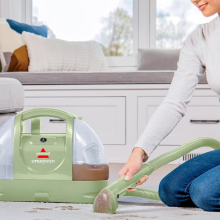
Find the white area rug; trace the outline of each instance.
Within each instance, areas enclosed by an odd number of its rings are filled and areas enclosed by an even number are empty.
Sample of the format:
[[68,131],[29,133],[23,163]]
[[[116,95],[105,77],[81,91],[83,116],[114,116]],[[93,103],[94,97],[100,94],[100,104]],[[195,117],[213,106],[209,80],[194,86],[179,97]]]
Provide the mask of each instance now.
[[207,212],[202,210],[198,208],[182,208],[166,207],[163,203],[157,202],[138,205],[131,204],[124,202],[119,202],[119,206],[117,210],[117,214],[101,214],[92,212],[92,204],[73,204],[51,203],[18,202],[0,202],[0,220],[75,220],[73,219],[82,220],[92,219],[99,220],[136,220],[140,219],[171,220],[179,220],[184,219],[195,220],[220,219],[220,212]]
[[[148,219],[159,220],[220,220],[220,212],[207,212],[197,208],[180,208],[168,207],[161,202],[143,198],[131,197],[122,197],[118,199],[119,202],[119,206],[116,214],[109,215],[109,214],[92,213],[92,204],[72,204],[50,203],[19,202],[0,202],[0,220],[91,220],[140,220]],[[178,165],[166,165],[150,175],[149,180],[140,188],[143,188],[157,191],[159,183],[163,176],[164,176],[176,167]],[[111,183],[118,179],[118,171],[122,168],[123,164],[111,164],[110,169],[110,183]]]

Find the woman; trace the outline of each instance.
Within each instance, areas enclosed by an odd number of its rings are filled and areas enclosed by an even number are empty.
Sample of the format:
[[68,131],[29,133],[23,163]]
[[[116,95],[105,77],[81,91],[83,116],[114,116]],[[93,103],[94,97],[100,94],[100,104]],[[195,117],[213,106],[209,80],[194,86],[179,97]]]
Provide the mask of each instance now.
[[[135,173],[139,171],[142,165],[147,159],[153,151],[159,144],[174,128],[185,114],[187,105],[191,100],[194,89],[206,71],[207,79],[210,86],[220,98],[220,6],[220,0],[191,0],[194,5],[202,12],[204,16],[208,17],[218,13],[218,16],[206,24],[199,25],[196,30],[192,32],[184,42],[180,53],[177,70],[174,75],[173,80],[169,89],[168,93],[161,104],[151,118],[143,133],[136,144],[129,159],[122,169],[119,173],[120,177],[125,176],[125,180],[129,180]],[[192,159],[182,164],[175,169],[163,178],[159,186],[159,195],[162,201],[168,206],[183,207],[198,207],[207,211],[220,211],[220,150],[215,150],[203,154]],[[136,185],[141,185],[149,178],[146,174]],[[136,189],[126,189],[133,192]]]

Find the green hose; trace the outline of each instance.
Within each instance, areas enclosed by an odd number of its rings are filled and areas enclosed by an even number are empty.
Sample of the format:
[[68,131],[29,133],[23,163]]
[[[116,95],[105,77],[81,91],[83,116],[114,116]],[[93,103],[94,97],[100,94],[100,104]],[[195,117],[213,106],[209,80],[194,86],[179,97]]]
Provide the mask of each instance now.
[[[220,147],[220,143],[219,141],[212,138],[199,138],[191,141],[181,146],[176,149],[166,153],[160,156],[149,162],[148,163],[148,167],[150,163],[152,172],[153,172],[161,167],[166,164],[177,159],[186,154],[198,148],[206,146],[211,147],[214,149],[219,149]],[[158,192],[149,190],[147,190],[136,188],[136,191],[132,191],[128,192],[128,190],[124,196],[129,196],[147,198],[149,199],[161,201],[160,196],[159,198]],[[144,172],[144,166],[146,165],[143,165],[140,171],[143,170],[143,174]]]
[[220,142],[212,138],[205,137],[203,138],[198,138],[191,141],[173,150],[162,155],[143,165],[139,171],[135,174],[133,176],[128,182],[123,177],[101,190],[101,192],[97,196],[93,204],[93,211],[103,213],[115,213],[118,206],[117,199],[122,196],[132,196],[146,198],[156,200],[160,200],[158,193],[159,192],[137,188],[137,190],[128,192],[126,189],[129,188],[135,188],[138,181],[145,175],[150,175],[150,174],[164,165],[175,160],[188,153],[198,148],[206,146],[215,149],[220,149]]

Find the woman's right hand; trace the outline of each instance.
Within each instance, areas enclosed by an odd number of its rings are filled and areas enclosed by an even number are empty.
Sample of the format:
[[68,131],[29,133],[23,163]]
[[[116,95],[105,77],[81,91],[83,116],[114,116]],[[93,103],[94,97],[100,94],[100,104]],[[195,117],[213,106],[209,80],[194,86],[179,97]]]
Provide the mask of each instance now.
[[[130,180],[134,174],[138,172],[142,166],[143,162],[142,159],[144,155],[144,152],[142,148],[136,147],[133,151],[130,157],[127,162],[121,170],[120,169],[119,176],[120,178],[124,176],[125,176],[125,180]],[[144,175],[136,184],[136,186],[141,185],[145,182],[146,182],[149,176],[148,175]],[[128,188],[127,191],[134,191],[137,189],[133,188]]]

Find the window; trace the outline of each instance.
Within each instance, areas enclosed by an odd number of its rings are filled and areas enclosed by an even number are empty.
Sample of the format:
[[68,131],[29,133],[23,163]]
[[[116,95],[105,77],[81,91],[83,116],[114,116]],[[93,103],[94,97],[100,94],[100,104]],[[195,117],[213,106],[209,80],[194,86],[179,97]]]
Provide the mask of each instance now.
[[182,48],[182,43],[186,38],[199,24],[206,23],[215,18],[217,14],[213,16],[209,17],[204,17],[201,11],[199,11],[193,3],[189,0],[157,0],[156,9],[156,48]]
[[57,38],[70,41],[79,41],[94,40],[100,43],[102,46],[105,56],[121,56],[123,57],[132,56],[134,47],[133,40],[133,0],[80,0],[32,0],[32,24],[37,25],[45,24],[49,30],[49,38]]
[[196,8],[190,0],[26,0],[26,22],[34,24],[46,24],[50,30],[49,37],[56,37],[61,39],[74,41],[83,40],[96,40],[101,44],[108,63],[109,67],[117,67],[122,68],[126,67],[135,69],[138,64],[138,48],[182,48],[182,43],[191,32],[200,24],[208,22],[218,15],[217,14],[211,17],[204,17],[200,11]]

